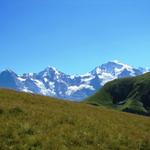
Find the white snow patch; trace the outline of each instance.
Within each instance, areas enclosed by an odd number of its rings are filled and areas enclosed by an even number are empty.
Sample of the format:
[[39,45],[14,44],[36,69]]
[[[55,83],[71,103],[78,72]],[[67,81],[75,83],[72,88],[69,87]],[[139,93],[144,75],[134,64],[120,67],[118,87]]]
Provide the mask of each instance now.
[[46,78],[43,79],[45,80],[43,81],[48,82],[48,79]]
[[50,89],[46,89],[45,85],[40,81],[38,80],[33,80],[37,86],[40,90],[40,92],[42,95],[46,95],[53,96],[56,94],[53,90]]
[[123,72],[125,70],[129,71],[131,76],[134,76],[135,74],[134,70],[132,69],[134,68],[126,64],[122,64],[123,67],[121,69],[115,68],[115,75],[117,76]]
[[114,76],[110,73],[103,72],[102,74],[97,77],[100,77],[98,78],[102,80],[101,85],[103,85],[110,81],[111,81],[117,78],[118,77]]
[[96,69],[96,73],[99,74],[103,73],[102,72],[101,68],[97,67]]
[[28,90],[27,86],[26,88],[25,86],[23,90],[22,88],[21,91],[29,93],[34,93],[32,91]]
[[79,76],[81,77],[86,77],[91,75],[91,73],[87,73],[85,74]]
[[29,76],[33,76],[35,74],[33,73],[29,73]]
[[19,77],[17,79],[22,82],[26,80],[26,79]]
[[49,86],[52,88],[56,87],[55,86],[55,83],[53,82],[49,82]]
[[70,79],[74,79],[75,77],[75,75],[70,75]]
[[85,82],[89,83],[93,78],[94,80],[94,76],[90,76],[88,77],[83,78],[82,77],[81,82]]
[[68,87],[68,90],[66,92],[67,95],[70,95],[80,90],[85,89],[95,90],[93,87],[93,86],[85,84],[80,84],[82,85],[76,86],[76,85]]

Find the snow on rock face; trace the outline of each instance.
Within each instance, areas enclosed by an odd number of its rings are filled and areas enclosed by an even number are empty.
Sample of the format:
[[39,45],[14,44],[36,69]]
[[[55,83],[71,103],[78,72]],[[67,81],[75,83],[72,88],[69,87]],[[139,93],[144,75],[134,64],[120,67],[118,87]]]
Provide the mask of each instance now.
[[22,92],[33,93],[32,91],[28,90],[27,86],[26,88],[25,86],[23,90],[22,88]]
[[22,82],[26,80],[27,79],[25,79],[21,77],[16,78]]
[[74,93],[80,90],[85,89],[89,89],[94,91],[95,89],[94,90],[93,86],[88,85],[84,84],[80,84],[82,85],[76,86],[76,85],[68,87],[68,90],[66,91],[66,95],[70,95],[69,96]]
[[95,68],[95,69],[88,73],[81,75],[68,75],[59,71],[54,67],[48,66],[47,68],[42,71],[38,73],[27,73],[20,76],[14,73],[13,71],[9,70],[5,70],[1,72],[0,73],[0,87],[10,88],[21,91],[40,94],[48,96],[53,96],[59,98],[75,100],[79,101],[93,94],[102,86],[108,82],[115,79],[120,78],[132,76],[136,76],[150,71],[148,68],[139,68],[137,69],[130,66],[126,64],[121,63],[117,61],[110,61],[110,62],[103,64],[102,65]]
[[118,77],[111,75],[113,74],[103,72],[104,73],[102,73],[98,76],[100,80],[101,78],[102,83],[101,81],[101,85],[103,85],[109,81],[116,79]]

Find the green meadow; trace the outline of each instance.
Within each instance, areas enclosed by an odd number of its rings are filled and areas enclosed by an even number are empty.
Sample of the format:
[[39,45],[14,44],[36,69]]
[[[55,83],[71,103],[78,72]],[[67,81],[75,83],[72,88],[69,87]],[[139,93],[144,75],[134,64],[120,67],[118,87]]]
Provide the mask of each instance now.
[[108,109],[102,106],[98,107],[82,103],[78,103],[60,100],[52,98],[30,94],[22,93],[9,90],[0,89],[0,150],[150,150],[150,118],[133,114],[122,112],[116,110]]

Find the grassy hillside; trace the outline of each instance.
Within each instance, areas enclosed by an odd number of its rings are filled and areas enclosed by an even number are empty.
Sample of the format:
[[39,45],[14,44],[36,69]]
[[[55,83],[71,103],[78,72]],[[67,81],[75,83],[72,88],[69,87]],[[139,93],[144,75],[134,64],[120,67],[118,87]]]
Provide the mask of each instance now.
[[51,98],[39,96],[7,90],[0,90],[0,150],[150,150],[150,118],[126,113],[104,108],[105,107],[96,107],[91,105],[75,103],[66,101],[62,101]]
[[150,73],[146,73],[146,74],[136,77],[131,78],[117,79],[108,83],[99,91],[94,95],[87,99],[86,102],[95,105],[103,105],[111,107],[114,107],[124,111],[135,113],[147,115],[150,115]]

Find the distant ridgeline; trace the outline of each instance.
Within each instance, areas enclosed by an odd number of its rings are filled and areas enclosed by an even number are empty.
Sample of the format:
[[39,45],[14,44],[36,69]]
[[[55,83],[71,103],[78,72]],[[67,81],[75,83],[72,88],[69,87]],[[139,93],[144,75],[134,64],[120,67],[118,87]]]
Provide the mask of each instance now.
[[149,69],[139,68],[137,69],[122,63],[114,61],[100,65],[102,66],[97,67],[90,72],[83,75],[68,75],[60,71],[53,67],[48,67],[42,71],[38,73],[26,73],[22,75],[21,76],[10,70],[5,70],[1,72],[0,73],[0,87],[14,89],[20,91],[34,93],[64,99],[74,100],[76,101],[80,101],[92,95],[98,90],[106,83],[109,81],[119,78],[137,76],[149,71]]
[[125,78],[121,79],[117,79],[106,84],[100,89],[97,93],[85,100],[85,102],[94,105],[102,105],[114,108],[127,112],[135,113],[145,115],[150,115],[150,73],[146,73],[146,74],[135,77]]

